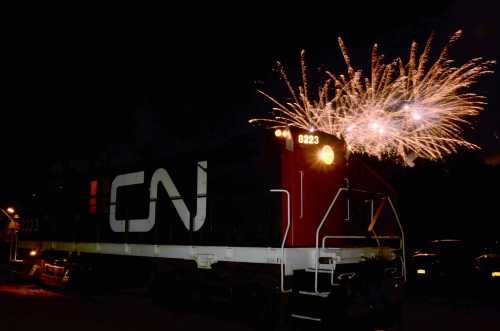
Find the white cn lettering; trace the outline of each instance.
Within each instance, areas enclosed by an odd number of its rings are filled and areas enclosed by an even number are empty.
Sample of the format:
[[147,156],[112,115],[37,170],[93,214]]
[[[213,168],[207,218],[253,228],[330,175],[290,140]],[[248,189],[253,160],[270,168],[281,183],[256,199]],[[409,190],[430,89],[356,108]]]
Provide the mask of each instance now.
[[[143,219],[130,219],[128,232],[148,232],[154,227],[156,218],[156,207],[158,192],[158,188],[160,184],[164,187],[178,214],[186,229],[190,230],[190,223],[191,215],[184,201],[167,171],[159,167],[153,174],[150,185],[150,197],[148,217]],[[112,231],[117,232],[125,232],[125,219],[116,219],[117,188],[125,186],[144,184],[144,171],[118,175],[112,182],[111,190],[110,213],[109,220]],[[207,161],[199,161],[197,169],[197,195],[196,214],[193,219],[193,231],[198,231],[203,225],[206,219],[207,197]]]

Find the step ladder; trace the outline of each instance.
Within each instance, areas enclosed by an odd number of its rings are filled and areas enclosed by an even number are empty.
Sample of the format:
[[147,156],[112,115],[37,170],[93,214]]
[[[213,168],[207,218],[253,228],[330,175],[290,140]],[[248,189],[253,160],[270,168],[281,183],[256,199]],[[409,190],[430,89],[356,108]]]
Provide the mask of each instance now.
[[319,253],[317,266],[308,268],[294,272],[295,276],[295,280],[298,280],[299,284],[294,284],[292,308],[290,317],[295,320],[301,320],[304,322],[310,322],[316,324],[322,324],[325,311],[328,305],[327,300],[330,295],[339,284],[335,283],[335,271],[338,260],[337,249],[320,249]]
[[328,305],[328,297],[331,293],[330,284],[330,273],[326,270],[320,274],[320,287],[321,291],[318,295],[314,290],[314,278],[315,274],[311,270],[303,269],[294,272],[294,288],[291,294],[290,301],[290,313],[289,315],[293,323],[312,325],[319,325],[323,322],[325,311]]
[[336,285],[334,281],[335,279],[335,273],[337,262],[339,261],[339,257],[337,253],[338,249],[332,248],[321,248],[317,251],[319,252],[317,260],[317,264],[313,267],[306,268],[306,272],[314,273],[314,290],[310,293],[306,294],[326,297],[331,293],[331,289],[328,291],[320,291],[318,286],[320,274],[325,274],[329,275],[329,284],[332,289]]

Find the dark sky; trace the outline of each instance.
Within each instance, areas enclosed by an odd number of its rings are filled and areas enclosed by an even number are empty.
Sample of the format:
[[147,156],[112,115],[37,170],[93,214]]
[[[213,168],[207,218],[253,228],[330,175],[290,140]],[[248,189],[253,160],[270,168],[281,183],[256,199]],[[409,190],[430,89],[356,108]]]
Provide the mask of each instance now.
[[[55,159],[82,158],[109,143],[134,144],[136,121],[148,118],[161,131],[162,139],[181,146],[215,131],[223,138],[235,131],[247,129],[247,119],[256,114],[264,115],[271,106],[255,93],[258,88],[279,92],[282,85],[273,71],[277,60],[282,61],[291,73],[297,70],[300,49],[305,49],[312,71],[321,66],[339,71],[344,69],[336,41],[337,36],[342,36],[351,50],[353,61],[362,67],[368,64],[371,45],[377,41],[387,56],[406,55],[411,40],[415,39],[423,43],[432,30],[437,33],[437,43],[441,46],[456,29],[464,29],[464,36],[451,53],[460,62],[478,55],[499,60],[499,24],[496,16],[499,11],[493,2],[470,1],[396,2],[379,2],[373,4],[357,1],[351,5],[323,4],[269,6],[257,3],[200,6],[191,2],[178,9],[174,6],[154,8],[119,7],[57,8],[20,8],[4,13],[2,47],[2,109],[0,141],[2,151],[1,198],[5,200],[14,192],[25,190],[30,181],[43,177],[47,165]],[[498,96],[499,77],[498,73],[484,79],[476,88],[489,97],[489,105],[476,124],[476,130],[465,133],[485,150],[470,157],[476,159],[500,152],[500,114]],[[427,171],[438,178],[440,169],[457,166],[454,159],[446,163],[427,165],[417,173],[426,179]],[[451,181],[464,175],[457,169]],[[144,117],[136,109],[147,109]],[[443,192],[450,186],[442,182]],[[416,191],[422,192],[426,189],[420,186]]]

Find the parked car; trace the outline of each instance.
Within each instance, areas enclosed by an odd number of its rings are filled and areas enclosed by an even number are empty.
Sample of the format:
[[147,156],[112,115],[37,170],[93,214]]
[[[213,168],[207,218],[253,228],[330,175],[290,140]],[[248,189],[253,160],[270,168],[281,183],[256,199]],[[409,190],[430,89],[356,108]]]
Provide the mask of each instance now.
[[440,286],[445,285],[467,285],[474,281],[476,276],[475,259],[478,254],[478,250],[472,245],[462,240],[454,239],[440,239],[427,242],[419,249],[412,254],[411,259],[410,279],[416,284],[423,284]]
[[481,253],[475,258],[474,262],[474,266],[477,273],[481,281],[492,282],[500,284],[500,241],[496,241],[491,245],[489,245],[482,249]]
[[68,283],[70,270],[71,269],[70,254],[51,250],[47,250],[40,254],[37,250],[32,250],[31,252],[22,254],[23,263],[18,266],[17,270],[18,278],[26,280],[31,280],[47,286],[59,287],[63,287]]

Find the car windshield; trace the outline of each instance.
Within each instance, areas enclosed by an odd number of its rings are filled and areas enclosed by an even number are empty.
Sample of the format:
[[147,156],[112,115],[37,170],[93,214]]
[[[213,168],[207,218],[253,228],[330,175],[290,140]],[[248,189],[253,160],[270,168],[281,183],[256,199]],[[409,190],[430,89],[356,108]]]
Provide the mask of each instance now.
[[482,247],[482,253],[487,254],[496,254],[500,255],[500,240],[499,242],[498,240],[491,243],[488,243]]

